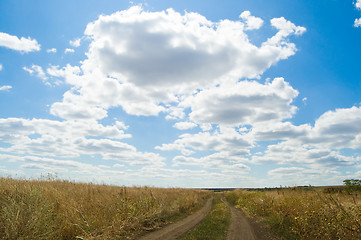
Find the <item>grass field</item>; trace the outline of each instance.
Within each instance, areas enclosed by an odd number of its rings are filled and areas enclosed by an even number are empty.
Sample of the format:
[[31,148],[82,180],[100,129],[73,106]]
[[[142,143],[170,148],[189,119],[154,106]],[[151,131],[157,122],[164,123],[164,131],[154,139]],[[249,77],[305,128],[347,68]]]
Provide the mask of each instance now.
[[168,222],[177,220],[199,209],[210,195],[209,191],[185,189],[165,189],[145,187],[120,187],[101,185],[75,183],[64,181],[38,181],[16,180],[8,178],[0,178],[0,239],[14,240],[19,239],[121,239],[131,239],[145,231],[156,228]]
[[361,200],[359,192],[349,192],[336,188],[313,188],[292,188],[276,189],[269,191],[256,191],[236,190],[225,193],[226,199],[237,207],[242,209],[250,216],[263,218],[271,227],[272,231],[283,239],[361,239]]

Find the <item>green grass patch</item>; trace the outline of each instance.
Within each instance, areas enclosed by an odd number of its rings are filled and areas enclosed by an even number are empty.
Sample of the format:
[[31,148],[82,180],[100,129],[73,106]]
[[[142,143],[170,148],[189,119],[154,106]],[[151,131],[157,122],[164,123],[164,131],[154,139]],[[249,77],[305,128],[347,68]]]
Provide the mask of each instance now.
[[226,239],[227,232],[231,219],[231,215],[230,211],[226,205],[221,201],[221,194],[217,194],[212,204],[212,208],[209,214],[202,221],[198,226],[180,240],[196,240],[194,239],[200,240],[204,239],[205,240],[221,240]]

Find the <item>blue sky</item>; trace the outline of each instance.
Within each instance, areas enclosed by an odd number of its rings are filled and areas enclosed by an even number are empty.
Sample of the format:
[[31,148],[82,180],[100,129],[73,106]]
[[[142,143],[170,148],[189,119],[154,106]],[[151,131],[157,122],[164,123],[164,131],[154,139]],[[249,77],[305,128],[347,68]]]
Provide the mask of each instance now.
[[361,178],[361,76],[360,72],[361,34],[361,2],[340,0],[300,1],[275,0],[237,1],[46,1],[16,1],[5,0],[0,2],[0,175],[36,179],[49,173],[68,180],[124,185],[147,185],[165,187],[258,187],[341,184],[346,178]]

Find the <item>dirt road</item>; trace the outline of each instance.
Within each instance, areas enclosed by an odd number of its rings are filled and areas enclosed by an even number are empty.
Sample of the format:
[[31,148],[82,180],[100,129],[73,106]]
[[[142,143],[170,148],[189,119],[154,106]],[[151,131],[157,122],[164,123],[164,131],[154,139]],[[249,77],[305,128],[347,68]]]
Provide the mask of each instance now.
[[245,217],[241,211],[237,209],[233,206],[223,199],[222,200],[229,208],[231,212],[231,224],[228,233],[227,239],[230,240],[255,240],[257,239],[253,229],[246,217]]
[[208,214],[211,209],[213,198],[210,198],[202,209],[194,214],[189,216],[181,221],[169,225],[157,231],[147,234],[142,237],[139,238],[139,240],[173,240],[178,238],[184,235],[193,228]]
[[227,240],[270,240],[275,239],[263,225],[253,220],[247,218],[241,210],[236,208],[223,199],[222,200],[229,208],[231,212],[231,224],[228,231]]

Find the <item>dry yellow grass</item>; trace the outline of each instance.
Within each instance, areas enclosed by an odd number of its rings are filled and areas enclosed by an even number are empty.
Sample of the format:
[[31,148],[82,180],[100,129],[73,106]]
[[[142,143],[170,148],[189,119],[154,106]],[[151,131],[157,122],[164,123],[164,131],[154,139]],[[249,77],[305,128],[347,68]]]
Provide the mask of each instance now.
[[182,189],[165,189],[145,187],[121,187],[102,185],[75,183],[64,181],[38,181],[16,180],[8,178],[0,178],[0,239],[120,239],[131,239],[148,230],[156,228],[175,218],[190,213],[200,207],[209,196],[209,192],[200,190]]
[[269,191],[252,191],[238,190],[226,193],[227,199],[238,207],[241,208],[251,216],[259,216],[263,218],[270,224],[273,231],[283,239],[361,239],[361,197],[355,193],[340,192],[336,191],[332,192],[326,192],[322,189],[310,189],[306,190],[298,188],[290,188],[288,189],[281,189]]

